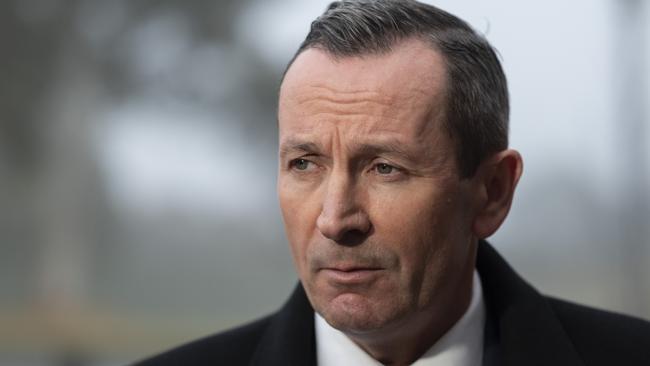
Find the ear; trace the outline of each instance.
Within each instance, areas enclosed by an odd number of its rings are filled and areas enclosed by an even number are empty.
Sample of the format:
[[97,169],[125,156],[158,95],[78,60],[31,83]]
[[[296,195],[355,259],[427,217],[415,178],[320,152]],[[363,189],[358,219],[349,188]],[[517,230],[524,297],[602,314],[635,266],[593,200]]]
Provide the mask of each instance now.
[[479,167],[475,176],[478,192],[478,205],[472,226],[473,233],[480,239],[486,238],[493,234],[501,225],[505,219],[510,209],[515,189],[523,170],[523,162],[521,156],[517,151],[510,149],[506,149],[484,160]]

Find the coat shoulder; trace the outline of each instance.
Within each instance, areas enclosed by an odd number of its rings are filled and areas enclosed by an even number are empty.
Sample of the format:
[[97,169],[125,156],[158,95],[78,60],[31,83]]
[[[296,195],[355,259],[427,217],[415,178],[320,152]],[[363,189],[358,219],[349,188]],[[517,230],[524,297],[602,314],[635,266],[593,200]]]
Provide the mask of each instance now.
[[549,298],[550,304],[563,326],[565,331],[573,343],[575,347],[587,365],[610,365],[615,364],[638,365],[650,365],[650,322],[638,318],[584,306],[553,298]]
[[242,326],[220,333],[196,340],[134,364],[134,366],[157,366],[180,365],[217,364],[232,365],[244,365],[248,363],[250,358],[254,353],[260,339],[271,321],[272,316],[268,316]]

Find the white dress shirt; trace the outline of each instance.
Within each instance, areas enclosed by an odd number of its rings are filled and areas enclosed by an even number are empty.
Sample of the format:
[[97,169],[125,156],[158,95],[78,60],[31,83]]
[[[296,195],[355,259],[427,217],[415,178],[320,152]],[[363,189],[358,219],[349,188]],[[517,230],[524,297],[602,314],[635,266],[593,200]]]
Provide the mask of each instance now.
[[[473,277],[473,284],[472,297],[468,308],[461,318],[428,350],[412,365],[417,366],[480,366],[482,362],[484,329],[485,325],[485,306],[482,293],[482,289],[478,274],[475,269]],[[351,340],[342,332],[330,326],[319,314],[315,313],[315,322],[317,361],[319,366],[379,366],[382,364],[371,357]]]

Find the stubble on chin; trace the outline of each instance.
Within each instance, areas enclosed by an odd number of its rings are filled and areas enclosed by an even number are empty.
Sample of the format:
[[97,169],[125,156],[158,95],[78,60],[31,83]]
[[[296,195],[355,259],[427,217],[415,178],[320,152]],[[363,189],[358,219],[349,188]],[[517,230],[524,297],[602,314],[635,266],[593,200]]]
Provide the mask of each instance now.
[[408,312],[408,306],[399,295],[397,290],[380,290],[367,292],[355,291],[326,291],[313,288],[307,291],[309,299],[315,311],[333,327],[345,333],[361,335],[370,333],[384,329],[399,322]]

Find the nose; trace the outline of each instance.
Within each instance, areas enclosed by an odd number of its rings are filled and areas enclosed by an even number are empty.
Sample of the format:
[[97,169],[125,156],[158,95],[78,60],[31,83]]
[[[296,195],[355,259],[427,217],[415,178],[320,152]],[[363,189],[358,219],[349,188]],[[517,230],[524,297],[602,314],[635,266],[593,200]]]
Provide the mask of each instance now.
[[360,201],[359,197],[362,187],[358,187],[352,179],[344,174],[333,174],[329,178],[322,202],[322,209],[316,223],[316,226],[323,236],[341,245],[355,245],[360,243],[367,235],[371,228],[371,222]]

